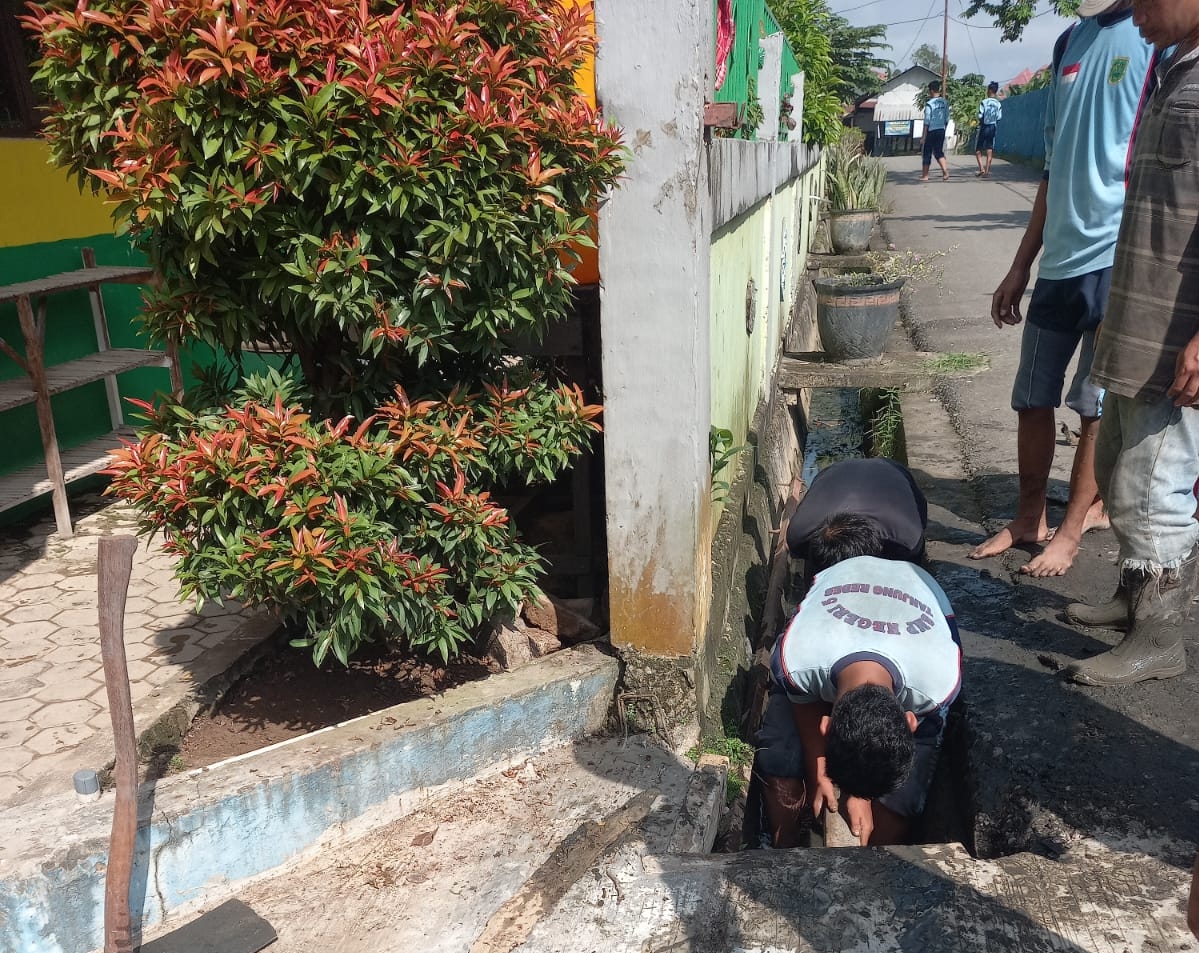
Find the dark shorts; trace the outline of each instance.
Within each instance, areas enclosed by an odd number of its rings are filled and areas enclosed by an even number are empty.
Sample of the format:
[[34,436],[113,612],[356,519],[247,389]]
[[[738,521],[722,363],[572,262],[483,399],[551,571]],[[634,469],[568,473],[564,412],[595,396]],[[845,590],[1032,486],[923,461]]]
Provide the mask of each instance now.
[[997,124],[991,123],[989,124],[981,124],[979,128],[976,147],[976,151],[984,151],[993,150],[997,131]]
[[1027,318],[1029,322],[1047,330],[1062,332],[1091,330],[1098,326],[1104,315],[1111,282],[1112,269],[1108,267],[1075,277],[1057,280],[1040,278],[1036,282],[1027,310]]
[[[776,689],[772,693],[758,733],[755,768],[765,776],[804,778],[804,765],[802,747],[792,713],[790,701],[785,693]],[[914,818],[922,813],[937,761],[948,711],[948,705],[920,719],[915,736],[915,759],[908,777],[897,790],[878,799],[886,807],[903,817]]]
[[944,158],[944,146],[946,130],[942,128],[937,130],[926,130],[922,156],[924,165],[928,166],[934,156],[938,159]]
[[1079,354],[1075,373],[1065,404],[1085,418],[1101,417],[1103,391],[1090,381],[1096,329],[1104,316],[1112,269],[1106,268],[1068,279],[1037,279],[1027,310],[1027,321],[1023,333],[1020,363],[1013,386],[1011,406],[1014,411],[1060,406],[1066,373],[1075,353]]

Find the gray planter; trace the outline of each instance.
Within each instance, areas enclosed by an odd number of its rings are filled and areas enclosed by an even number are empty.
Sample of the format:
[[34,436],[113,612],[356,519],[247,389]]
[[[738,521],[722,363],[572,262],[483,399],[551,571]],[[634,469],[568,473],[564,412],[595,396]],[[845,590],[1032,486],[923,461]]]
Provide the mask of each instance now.
[[882,355],[888,335],[898,319],[900,294],[904,280],[860,286],[848,286],[833,278],[821,278],[814,281],[817,294],[816,318],[822,347],[829,360],[839,361],[879,359]]
[[867,250],[878,212],[872,209],[860,210],[834,210],[829,213],[830,239],[835,254],[860,254]]

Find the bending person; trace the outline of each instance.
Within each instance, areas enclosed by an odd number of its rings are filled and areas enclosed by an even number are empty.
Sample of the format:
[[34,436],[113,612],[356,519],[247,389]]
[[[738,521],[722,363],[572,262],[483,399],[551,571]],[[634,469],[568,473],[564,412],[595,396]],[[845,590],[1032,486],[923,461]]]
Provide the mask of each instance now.
[[910,837],[912,823],[921,815],[935,766],[949,706],[958,694],[961,674],[961,654],[953,613],[945,594],[928,573],[910,563],[859,555],[842,561],[821,572],[771,656],[774,685],[759,734],[755,768],[761,780],[768,824],[774,847],[797,847],[803,812],[840,811],[862,846],[901,843]]
[[[787,531],[787,544],[792,556],[805,559],[808,578],[843,558],[852,555],[876,555],[890,559],[920,562],[924,556],[928,509],[926,498],[905,466],[887,458],[844,459],[822,470],[812,482],[791,519]],[[864,532],[874,533],[878,541],[866,539],[853,542],[848,538]],[[819,539],[822,549],[819,558],[813,558],[813,543]],[[838,544],[848,548],[839,553]]]

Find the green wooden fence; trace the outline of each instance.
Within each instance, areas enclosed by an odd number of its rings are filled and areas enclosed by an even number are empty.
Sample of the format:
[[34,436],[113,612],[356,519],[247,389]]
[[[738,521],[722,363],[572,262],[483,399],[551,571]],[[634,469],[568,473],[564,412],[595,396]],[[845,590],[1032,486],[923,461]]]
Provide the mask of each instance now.
[[[777,20],[764,0],[733,0],[732,6],[735,29],[734,41],[727,60],[727,75],[721,87],[714,92],[715,102],[733,102],[746,105],[750,98],[751,80],[755,89],[758,85],[757,80],[762,61],[759,46],[759,39],[782,31]],[[792,78],[801,71],[798,62],[788,43],[784,42],[782,67],[780,79],[780,96],[788,96],[792,90]],[[717,0],[713,0],[713,9],[717,11]]]

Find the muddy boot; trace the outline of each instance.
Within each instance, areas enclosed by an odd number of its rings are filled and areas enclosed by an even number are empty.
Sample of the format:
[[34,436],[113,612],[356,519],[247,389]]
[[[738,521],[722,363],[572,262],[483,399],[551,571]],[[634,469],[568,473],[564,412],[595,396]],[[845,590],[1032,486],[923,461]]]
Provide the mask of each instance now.
[[1105,687],[1129,684],[1150,679],[1162,679],[1180,675],[1185,671],[1186,663],[1183,629],[1190,616],[1192,596],[1196,587],[1196,572],[1199,567],[1199,550],[1194,550],[1178,568],[1155,575],[1139,570],[1129,570],[1122,573],[1122,582],[1130,597],[1132,627],[1118,647],[1089,660],[1072,663],[1064,671],[1065,676],[1082,684]]
[[1072,623],[1092,627],[1109,627],[1121,629],[1127,629],[1129,625],[1129,603],[1127,591],[1122,580],[1111,599],[1100,605],[1094,606],[1080,602],[1070,603],[1064,610],[1065,617]]

